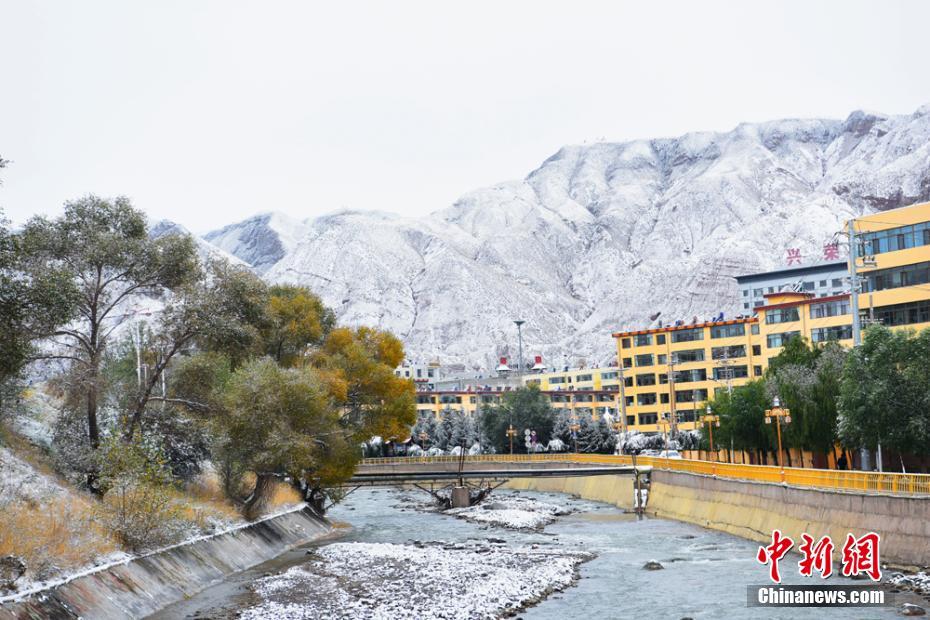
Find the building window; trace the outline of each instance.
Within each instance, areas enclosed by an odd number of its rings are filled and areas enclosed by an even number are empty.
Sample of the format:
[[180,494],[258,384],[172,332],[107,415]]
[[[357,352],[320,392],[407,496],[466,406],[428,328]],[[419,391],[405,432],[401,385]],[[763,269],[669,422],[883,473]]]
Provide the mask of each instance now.
[[658,418],[657,413],[642,413],[638,415],[640,425],[652,425],[657,424]]
[[753,307],[756,308],[760,307],[764,305],[764,301],[756,301],[753,303]]
[[624,379],[624,383],[625,387],[632,387],[633,385],[633,377],[625,377]]
[[822,288],[827,286],[827,280],[820,280],[818,284],[819,287]]
[[744,289],[742,292],[742,294],[744,297],[748,297],[749,295],[749,291],[748,289]]
[[673,360],[675,364],[683,363],[687,363],[704,361],[705,357],[705,353],[704,349],[694,349],[690,350],[685,350],[673,352],[672,355]]
[[644,335],[638,335],[634,338],[634,342],[636,346],[648,346],[652,344],[652,336],[648,334]]
[[716,347],[712,348],[712,359],[716,360],[744,357],[746,356],[745,345],[731,345],[733,346]]
[[815,287],[815,285],[813,281],[807,281],[803,282],[802,287],[804,291],[813,291]]
[[663,404],[668,404],[669,402],[669,394],[667,393],[662,393],[660,396],[660,402]]
[[657,357],[657,364],[660,365],[666,365],[667,363],[667,354],[658,354]]
[[761,355],[761,345],[752,345],[752,355]]
[[762,376],[762,366],[760,365],[755,365],[754,367],[753,365],[753,370],[754,376],[759,377],[757,376]]
[[676,384],[693,382],[706,381],[707,378],[706,373],[706,369],[702,368],[694,369],[677,371],[674,373],[674,377]]
[[703,328],[696,328],[690,329],[677,330],[672,332],[672,342],[674,343],[696,341],[704,339],[704,332]]
[[562,384],[567,382],[567,378],[564,376],[554,376],[549,378],[549,382],[551,385],[555,385]]
[[654,362],[653,361],[653,354],[642,354],[635,356],[635,363],[637,367],[648,366],[652,366]]
[[875,318],[887,326],[908,325],[930,322],[930,299],[920,301],[880,307],[874,309]]
[[792,307],[790,308],[777,308],[769,310],[765,313],[767,324],[775,324],[779,323],[792,322],[800,320],[799,311],[797,307]]
[[781,333],[769,334],[767,337],[767,348],[776,348],[785,346],[791,339],[800,336],[800,331],[790,331]]
[[927,245],[930,245],[930,222],[923,222],[917,224],[898,227],[881,231],[874,232],[860,233],[859,237],[861,245],[861,255],[872,255]]
[[610,372],[605,372],[601,373],[601,379],[604,380],[608,380],[617,379],[618,377],[618,372],[616,371],[608,371]]
[[711,339],[745,336],[745,324],[741,323],[736,324],[724,325],[718,325],[711,327]]
[[844,281],[840,278],[833,278],[831,282],[832,287],[843,287],[844,283]]
[[877,291],[930,283],[930,262],[923,262],[914,264],[886,269],[869,272],[865,275],[866,292]]
[[744,303],[743,305],[744,309],[749,309],[750,307],[749,303]]
[[751,334],[754,335],[759,335],[760,331],[760,329],[759,324],[755,323],[751,325]]
[[624,338],[621,340],[622,348],[630,348],[631,344],[631,342],[630,338]]
[[849,300],[844,300],[816,303],[810,305],[810,317],[813,319],[845,315],[850,313],[850,309]]
[[660,334],[656,336],[656,342],[658,345],[662,345],[666,344],[666,337],[664,334]]
[[691,390],[680,390],[675,392],[675,397],[676,403],[696,402],[707,401],[707,390],[702,388],[703,389]]
[[646,405],[654,404],[657,402],[656,393],[645,393],[637,395],[637,404],[641,406]]
[[582,375],[578,375],[576,379],[576,382],[590,382],[594,379],[592,374],[584,374]]
[[812,342],[824,342],[836,340],[844,340],[852,338],[852,325],[845,325],[843,326],[834,326],[811,329],[811,338]]
[[753,290],[753,296],[756,297],[760,297],[764,294],[764,289],[760,288],[758,288]]
[[641,374],[636,376],[636,386],[649,386],[656,385],[656,378],[654,374]]
[[715,367],[713,370],[713,380],[723,381],[740,378],[748,378],[748,367],[745,365],[739,365],[737,366],[727,366]]

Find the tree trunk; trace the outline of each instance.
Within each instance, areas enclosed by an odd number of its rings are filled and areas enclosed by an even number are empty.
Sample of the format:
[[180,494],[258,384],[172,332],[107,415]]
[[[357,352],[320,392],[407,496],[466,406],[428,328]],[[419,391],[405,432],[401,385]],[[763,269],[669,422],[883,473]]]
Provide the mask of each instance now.
[[259,473],[256,477],[255,486],[252,493],[245,502],[243,508],[243,512],[246,519],[251,521],[256,519],[263,514],[271,497],[277,477],[275,474]]

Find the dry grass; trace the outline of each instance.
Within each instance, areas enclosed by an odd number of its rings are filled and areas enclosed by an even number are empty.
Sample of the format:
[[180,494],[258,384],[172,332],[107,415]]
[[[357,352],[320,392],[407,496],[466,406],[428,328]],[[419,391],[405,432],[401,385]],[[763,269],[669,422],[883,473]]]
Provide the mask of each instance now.
[[292,486],[285,482],[281,481],[276,483],[272,494],[267,505],[271,508],[279,508],[300,503],[302,499],[299,492]]
[[27,579],[46,579],[59,572],[79,568],[95,558],[119,550],[117,544],[98,523],[95,517],[96,508],[93,501],[77,496],[52,499],[43,505],[24,502],[11,503],[0,507],[0,556],[15,555],[22,557],[27,565]]
[[[185,507],[188,520],[199,524],[207,515],[230,521],[241,521],[242,514],[237,506],[225,496],[221,483],[217,475],[211,472],[205,472],[186,486],[185,491],[188,501]],[[302,501],[299,492],[286,482],[281,481],[274,484],[273,491],[267,502],[267,510],[273,510],[298,504]],[[255,474],[248,474],[242,479],[241,497],[247,496],[255,484]]]
[[235,505],[225,496],[218,478],[215,474],[205,472],[186,486],[183,493],[177,493],[176,500],[181,506],[182,518],[193,523],[202,529],[206,529],[208,523],[211,518],[223,521],[240,521],[242,517]]

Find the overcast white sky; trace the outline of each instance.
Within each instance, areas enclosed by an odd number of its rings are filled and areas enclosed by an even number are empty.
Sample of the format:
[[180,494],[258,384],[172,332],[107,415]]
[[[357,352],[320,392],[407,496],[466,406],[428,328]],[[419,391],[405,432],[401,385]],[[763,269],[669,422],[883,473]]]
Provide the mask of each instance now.
[[377,209],[417,215],[445,207],[470,189],[524,176],[565,143],[677,135],[692,130],[728,130],[739,122],[790,117],[843,117],[856,108],[908,114],[930,99],[927,38],[930,2],[809,2],[587,2],[573,1],[365,2],[49,1],[0,0],[0,155],[14,163],[1,174],[0,205],[16,222],[36,213],[57,213],[64,201],[88,193],[129,195],[137,206],[202,232],[268,209],[304,218],[340,208]]

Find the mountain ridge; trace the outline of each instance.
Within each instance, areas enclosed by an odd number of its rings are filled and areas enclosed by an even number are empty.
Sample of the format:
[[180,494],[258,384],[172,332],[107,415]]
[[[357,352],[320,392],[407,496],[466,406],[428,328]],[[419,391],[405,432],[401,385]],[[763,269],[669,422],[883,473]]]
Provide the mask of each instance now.
[[742,312],[732,275],[776,268],[789,248],[798,248],[808,262],[835,236],[845,218],[930,199],[930,104],[910,115],[892,116],[856,110],[845,119],[791,119],[740,124],[728,132],[692,132],[677,137],[563,146],[521,180],[503,182],[468,192],[450,206],[417,218],[381,212],[338,211],[302,221],[292,232],[251,218],[205,235],[206,240],[226,240],[220,247],[250,264],[270,282],[295,282],[313,287],[346,324],[374,324],[399,333],[413,359],[439,358],[488,368],[497,355],[514,355],[517,335],[512,319],[524,318],[524,355],[543,354],[549,364],[574,363],[609,363],[615,356],[610,331],[647,327],[656,311],[664,321]]

